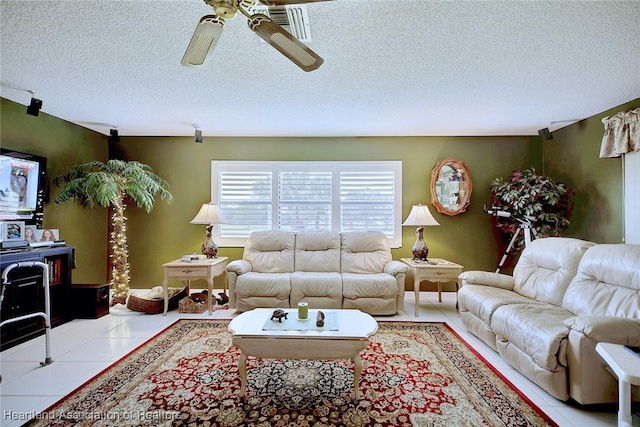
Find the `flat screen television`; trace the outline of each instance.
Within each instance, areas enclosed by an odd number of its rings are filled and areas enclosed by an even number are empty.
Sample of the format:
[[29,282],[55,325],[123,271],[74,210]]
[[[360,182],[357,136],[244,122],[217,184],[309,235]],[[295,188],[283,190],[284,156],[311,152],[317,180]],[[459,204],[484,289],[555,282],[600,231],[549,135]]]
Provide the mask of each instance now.
[[46,190],[46,157],[0,148],[0,221],[23,221],[27,224],[34,225],[41,227],[43,219]]

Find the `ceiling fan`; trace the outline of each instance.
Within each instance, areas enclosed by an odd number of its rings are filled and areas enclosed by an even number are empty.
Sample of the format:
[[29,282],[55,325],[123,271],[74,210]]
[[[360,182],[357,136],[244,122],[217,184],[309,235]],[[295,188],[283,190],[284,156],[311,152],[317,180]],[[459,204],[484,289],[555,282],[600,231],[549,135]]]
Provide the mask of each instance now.
[[225,20],[234,19],[239,12],[248,19],[248,25],[250,29],[302,69],[308,72],[318,68],[323,64],[323,59],[265,14],[257,13],[252,13],[251,8],[260,3],[266,6],[281,6],[329,0],[203,0],[214,9],[215,14],[203,16],[199,22],[180,64],[190,67],[196,67],[203,64],[209,52],[213,51],[225,25]]

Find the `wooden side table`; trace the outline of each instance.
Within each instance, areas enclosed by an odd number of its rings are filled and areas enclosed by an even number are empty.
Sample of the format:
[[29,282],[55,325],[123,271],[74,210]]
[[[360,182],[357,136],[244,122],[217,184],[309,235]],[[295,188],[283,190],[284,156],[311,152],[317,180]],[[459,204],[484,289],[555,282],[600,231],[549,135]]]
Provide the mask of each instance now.
[[[167,314],[168,308],[168,283],[170,279],[183,280],[185,283],[190,294],[190,281],[195,280],[202,279],[207,281],[208,285],[207,304],[210,316],[212,313],[212,298],[214,277],[226,273],[226,268],[228,261],[228,257],[218,257],[204,260],[188,262],[177,260],[163,264],[164,272],[163,288],[164,300],[164,309],[163,316]],[[226,281],[225,279],[223,290],[226,295]]]
[[622,345],[617,344],[600,342],[596,346],[596,350],[617,376],[618,378],[619,398],[618,427],[632,427],[631,402],[631,384],[636,385],[640,385],[640,357]]
[[428,261],[414,260],[410,258],[401,258],[401,261],[407,264],[414,277],[415,307],[415,317],[419,316],[419,304],[420,282],[427,281],[437,283],[438,287],[438,301],[442,302],[441,292],[442,292],[442,282],[454,281],[456,284],[456,293],[458,289],[458,275],[461,274],[464,267],[446,260],[438,258],[429,258]]

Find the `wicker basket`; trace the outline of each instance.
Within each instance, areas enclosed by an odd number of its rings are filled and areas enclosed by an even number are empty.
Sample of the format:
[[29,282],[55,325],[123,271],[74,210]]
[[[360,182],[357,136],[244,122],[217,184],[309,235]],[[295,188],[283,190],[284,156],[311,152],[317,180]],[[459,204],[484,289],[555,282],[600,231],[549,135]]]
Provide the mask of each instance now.
[[[140,296],[131,294],[128,298],[127,303],[127,308],[134,311],[140,311],[149,314],[159,314],[164,312],[164,298],[158,294],[162,295],[162,287],[155,287],[148,294]],[[179,300],[188,295],[188,289],[185,287],[181,288],[168,288],[169,301],[168,306],[168,310],[174,310],[177,306]]]
[[201,313],[205,311],[207,307],[206,295],[198,294],[194,294],[186,297],[180,300],[178,305],[178,309],[180,313]]

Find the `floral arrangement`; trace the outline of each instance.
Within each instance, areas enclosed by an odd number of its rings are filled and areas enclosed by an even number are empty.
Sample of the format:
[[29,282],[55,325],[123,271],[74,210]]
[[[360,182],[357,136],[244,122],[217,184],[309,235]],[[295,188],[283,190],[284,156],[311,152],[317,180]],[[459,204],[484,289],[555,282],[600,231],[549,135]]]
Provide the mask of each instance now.
[[[576,191],[546,176],[537,174],[535,168],[513,172],[509,179],[505,181],[501,178],[497,178],[491,182],[492,200],[492,208],[510,213],[511,217],[504,218],[498,216],[497,227],[506,244],[518,230],[521,223],[513,219],[512,217],[524,218],[528,217],[532,224],[532,234],[538,238],[542,237],[557,236],[569,226],[571,213],[573,205],[571,200]],[[524,236],[519,236],[514,245],[514,250],[521,250],[524,245]]]

